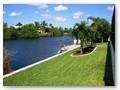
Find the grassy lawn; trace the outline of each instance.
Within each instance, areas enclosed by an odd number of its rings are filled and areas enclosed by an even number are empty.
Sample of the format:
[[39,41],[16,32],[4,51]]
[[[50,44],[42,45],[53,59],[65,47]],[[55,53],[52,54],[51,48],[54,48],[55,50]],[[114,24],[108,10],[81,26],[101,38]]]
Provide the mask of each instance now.
[[80,48],[75,49],[64,54],[54,58],[50,60],[39,64],[28,69],[15,74],[11,76],[7,77],[3,79],[3,85],[6,86],[104,86],[104,76],[106,59],[107,49],[107,43],[100,43],[99,42],[98,47],[95,52],[90,55],[85,56],[81,57],[71,57],[70,55],[78,49]]

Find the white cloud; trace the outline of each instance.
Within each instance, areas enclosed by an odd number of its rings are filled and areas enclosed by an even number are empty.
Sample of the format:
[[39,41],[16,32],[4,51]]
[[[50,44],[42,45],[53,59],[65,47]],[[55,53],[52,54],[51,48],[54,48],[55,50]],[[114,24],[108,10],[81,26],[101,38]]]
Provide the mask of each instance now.
[[33,6],[40,6],[42,4],[28,4],[26,5]]
[[47,9],[46,12],[49,13],[51,11]]
[[57,17],[56,16],[55,21],[62,22],[66,21],[66,19],[62,17]]
[[52,16],[48,14],[41,14],[42,17],[47,18],[51,18]]
[[84,13],[82,12],[76,12],[73,14],[72,15],[74,19],[78,19],[84,15]]
[[48,6],[47,4],[28,4],[26,5],[32,6],[36,6],[40,9],[44,9],[49,7]]
[[19,13],[15,12],[12,12],[8,15],[11,16],[18,16],[22,14],[22,12],[17,12]]
[[109,6],[108,5],[107,10],[113,11],[114,10],[114,6]]
[[54,7],[55,12],[56,11],[63,11],[68,10],[68,7],[62,5],[58,5],[60,6]]
[[46,4],[41,4],[40,6],[39,4],[39,9],[43,9],[48,8],[48,5]]
[[38,11],[33,12],[36,14],[40,12]]

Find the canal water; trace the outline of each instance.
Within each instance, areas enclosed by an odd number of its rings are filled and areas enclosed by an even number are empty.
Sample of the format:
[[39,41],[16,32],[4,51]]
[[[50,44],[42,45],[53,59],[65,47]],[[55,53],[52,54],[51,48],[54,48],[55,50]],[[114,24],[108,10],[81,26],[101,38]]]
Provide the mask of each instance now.
[[71,45],[72,43],[72,38],[71,38],[68,36],[63,36],[59,37],[42,37],[38,38],[26,39],[20,39],[8,40],[4,40],[3,43],[3,47],[7,49],[7,51],[8,49],[11,55],[10,66],[12,70],[16,70],[26,66],[42,60],[46,58],[50,57],[57,54],[57,53],[60,48],[60,40],[62,40],[62,45],[63,47],[66,43],[66,42],[68,38],[68,44]]

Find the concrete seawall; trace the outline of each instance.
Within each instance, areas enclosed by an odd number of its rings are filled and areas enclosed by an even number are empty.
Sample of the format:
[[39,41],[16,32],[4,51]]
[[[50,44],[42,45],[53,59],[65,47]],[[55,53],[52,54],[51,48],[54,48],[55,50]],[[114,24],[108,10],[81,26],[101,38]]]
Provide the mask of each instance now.
[[67,47],[67,50],[59,54],[57,54],[48,58],[42,60],[27,66],[12,72],[3,76],[3,78],[7,77],[19,72],[27,69],[34,66],[47,61],[53,58],[63,54],[78,47],[80,46],[78,45],[71,45]]

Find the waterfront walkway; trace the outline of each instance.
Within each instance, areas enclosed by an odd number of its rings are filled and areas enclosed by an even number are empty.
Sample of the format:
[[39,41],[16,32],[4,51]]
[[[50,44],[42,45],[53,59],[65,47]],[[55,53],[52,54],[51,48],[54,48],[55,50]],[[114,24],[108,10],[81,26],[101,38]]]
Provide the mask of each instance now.
[[[74,49],[78,47],[80,47],[80,45],[71,45],[63,47],[61,49],[62,52],[61,53],[64,53]],[[60,53],[60,51],[59,49],[58,53]]]
[[[68,46],[67,52],[68,51],[72,50],[78,47],[80,47],[80,45],[72,45]],[[67,48],[67,47],[66,46],[66,48]]]

